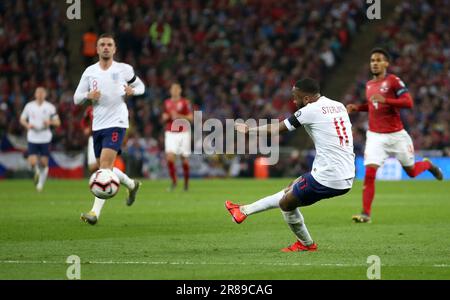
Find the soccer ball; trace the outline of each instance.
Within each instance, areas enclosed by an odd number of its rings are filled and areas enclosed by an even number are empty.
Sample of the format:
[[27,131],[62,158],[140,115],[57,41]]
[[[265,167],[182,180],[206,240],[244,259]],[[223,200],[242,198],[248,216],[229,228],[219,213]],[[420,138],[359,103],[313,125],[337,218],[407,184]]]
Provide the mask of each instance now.
[[89,186],[92,193],[97,197],[103,199],[108,199],[116,195],[118,191],[120,186],[120,182],[118,177],[112,170],[106,169],[99,169],[91,175],[89,182]]

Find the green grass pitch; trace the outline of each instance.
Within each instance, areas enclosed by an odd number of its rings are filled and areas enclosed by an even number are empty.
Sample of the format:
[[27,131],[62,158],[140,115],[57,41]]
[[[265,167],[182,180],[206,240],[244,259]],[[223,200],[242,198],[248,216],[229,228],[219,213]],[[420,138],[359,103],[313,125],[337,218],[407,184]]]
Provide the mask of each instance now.
[[93,201],[87,186],[87,180],[79,181],[49,180],[43,193],[36,193],[31,180],[0,180],[0,279],[65,279],[68,266],[65,259],[72,254],[81,258],[81,279],[362,279],[367,279],[368,256],[377,255],[381,259],[381,279],[450,279],[450,182],[423,181],[377,182],[372,224],[352,224],[351,215],[360,211],[362,182],[357,182],[350,193],[342,197],[325,200],[301,209],[310,232],[319,246],[319,251],[314,253],[281,253],[280,249],[295,241],[278,209],[250,216],[242,225],[234,224],[224,206],[224,201],[229,199],[239,203],[248,203],[278,191],[288,183],[291,179],[253,180],[192,180],[190,192],[179,190],[167,192],[168,181],[145,181],[135,204],[127,208],[124,203],[125,193],[123,186],[117,196],[106,203],[99,223],[93,227],[79,221],[79,214],[90,209]]

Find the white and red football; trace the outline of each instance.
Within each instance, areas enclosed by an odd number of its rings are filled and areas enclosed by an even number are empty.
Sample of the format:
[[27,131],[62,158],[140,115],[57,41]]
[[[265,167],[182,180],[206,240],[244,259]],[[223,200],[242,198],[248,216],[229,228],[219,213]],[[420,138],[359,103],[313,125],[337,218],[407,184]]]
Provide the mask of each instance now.
[[108,199],[116,195],[118,191],[120,186],[120,182],[118,177],[112,170],[106,169],[99,169],[91,175],[89,182],[89,186],[92,193],[97,197],[103,199]]

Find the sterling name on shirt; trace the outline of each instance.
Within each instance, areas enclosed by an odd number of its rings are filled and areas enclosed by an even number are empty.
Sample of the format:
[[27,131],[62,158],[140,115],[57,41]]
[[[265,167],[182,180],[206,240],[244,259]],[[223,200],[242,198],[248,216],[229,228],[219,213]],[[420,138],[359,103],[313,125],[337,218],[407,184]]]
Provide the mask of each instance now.
[[328,106],[326,107],[322,107],[322,113],[325,114],[334,114],[344,112],[346,111],[346,108],[343,106]]

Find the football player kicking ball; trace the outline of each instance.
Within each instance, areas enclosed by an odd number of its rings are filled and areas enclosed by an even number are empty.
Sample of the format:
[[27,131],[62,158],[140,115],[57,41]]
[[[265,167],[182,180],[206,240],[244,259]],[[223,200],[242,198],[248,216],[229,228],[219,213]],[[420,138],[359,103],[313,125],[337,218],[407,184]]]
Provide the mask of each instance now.
[[369,111],[369,130],[367,131],[365,151],[364,155],[365,175],[363,190],[363,213],[352,216],[352,221],[359,223],[366,223],[371,222],[371,208],[375,192],[375,180],[377,170],[389,156],[394,156],[401,164],[408,175],[413,178],[427,170],[438,180],[443,180],[442,171],[427,158],[420,162],[415,162],[413,141],[404,129],[400,116],[400,108],[413,108],[413,101],[405,85],[399,77],[386,73],[389,65],[389,56],[386,50],[377,48],[371,51],[370,62],[370,67],[373,79],[366,83],[366,93],[367,103],[359,105],[353,104],[348,104],[347,109],[349,113],[356,111]]
[[352,130],[347,110],[343,104],[320,95],[320,86],[314,79],[307,78],[297,82],[293,88],[293,96],[295,104],[300,108],[294,115],[274,126],[268,125],[251,128],[244,124],[236,124],[236,130],[242,133],[255,132],[277,134],[287,130],[291,131],[303,125],[315,144],[316,153],[311,172],[304,174],[290,184],[286,189],[248,205],[238,205],[226,200],[225,205],[236,223],[242,223],[249,215],[275,208],[280,208],[285,220],[297,238],[296,242],[290,246],[281,250],[285,252],[308,251],[317,251],[317,245],[311,237],[307,229],[302,214],[297,207],[309,206],[320,200],[335,197],[345,194],[351,189],[355,173]]
[[[87,100],[92,101],[93,109],[93,121],[92,125],[95,156],[100,169],[111,169],[128,189],[128,197],[126,201],[128,206],[132,205],[135,200],[136,194],[141,184],[139,181],[131,179],[117,168],[113,168],[116,157],[119,152],[126,130],[129,126],[127,105],[125,101],[127,96],[144,94],[145,87],[141,80],[135,75],[132,66],[114,61],[113,57],[116,51],[115,41],[111,35],[102,34],[97,41],[97,52],[99,56],[99,62],[88,67],[83,74],[74,96],[74,104],[80,104]],[[97,223],[102,208],[106,200],[96,197],[91,212],[81,214],[81,220],[93,225]]]

